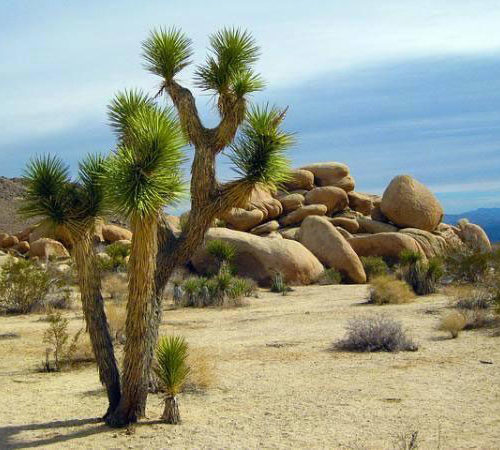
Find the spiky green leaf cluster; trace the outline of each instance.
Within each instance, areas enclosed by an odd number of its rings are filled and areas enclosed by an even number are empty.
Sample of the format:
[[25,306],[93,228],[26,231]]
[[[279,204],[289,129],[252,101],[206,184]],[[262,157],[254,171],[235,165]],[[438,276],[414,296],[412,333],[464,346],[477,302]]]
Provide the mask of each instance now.
[[185,67],[191,63],[190,59],[193,53],[192,48],[192,41],[178,28],[173,27],[169,29],[160,28],[151,32],[149,37],[142,43],[143,55],[146,62],[145,67],[148,71],[161,77],[166,80],[170,80]]
[[156,350],[156,358],[157,360],[156,373],[168,396],[174,397],[180,392],[188,377],[190,370],[187,364],[188,350],[188,345],[184,338],[180,336],[163,336],[159,341]]
[[262,107],[255,106],[248,113],[239,135],[231,147],[232,153],[229,157],[233,163],[235,172],[241,177],[242,182],[254,184],[259,183],[272,189],[287,181],[290,176],[290,162],[285,153],[293,143],[293,136],[281,129],[281,123],[284,117],[284,112],[274,107],[266,106]]
[[211,53],[207,58],[206,63],[198,68],[195,74],[197,86],[206,91],[212,91],[216,93],[232,93],[238,98],[242,98],[247,94],[263,89],[264,83],[260,76],[253,71],[253,67],[259,56],[259,48],[249,32],[234,28],[224,28],[210,37]]
[[[148,103],[138,107],[134,113],[124,116],[123,131],[124,138],[114,153],[107,161],[104,179],[109,203],[117,213],[129,218],[144,218],[158,213],[162,207],[177,202],[184,191],[180,168],[185,159],[182,149],[185,144],[185,140],[179,124],[171,109],[163,109]],[[132,109],[124,101],[124,109]]]

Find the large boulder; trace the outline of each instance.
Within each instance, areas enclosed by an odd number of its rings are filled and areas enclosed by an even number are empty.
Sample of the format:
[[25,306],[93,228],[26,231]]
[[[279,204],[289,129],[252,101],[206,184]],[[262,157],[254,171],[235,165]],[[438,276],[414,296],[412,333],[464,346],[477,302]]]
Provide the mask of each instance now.
[[349,173],[349,167],[344,164],[336,162],[327,162],[323,163],[315,163],[301,168],[304,170],[308,170],[314,174],[315,182],[318,186],[334,186],[342,188],[346,191],[350,191],[354,190],[354,181]]
[[113,243],[120,240],[132,240],[132,232],[122,227],[116,225],[110,224],[102,224],[102,235],[104,240],[109,243]]
[[7,249],[11,248],[15,246],[19,243],[19,239],[15,236],[9,235],[7,235],[1,239],[0,240],[0,248]]
[[413,228],[405,228],[398,231],[414,238],[417,242],[425,255],[429,259],[433,257],[446,255],[449,249],[449,245],[446,239],[442,236],[436,233],[432,233],[427,231],[422,230]]
[[287,214],[299,208],[304,205],[305,201],[305,196],[298,193],[293,193],[279,198],[280,203],[281,202],[284,214]]
[[330,218],[328,219],[330,223],[337,227],[340,227],[346,230],[350,233],[354,234],[358,232],[359,228],[359,225],[357,220],[353,218],[338,216],[340,217],[336,217]]
[[29,242],[25,241],[20,241],[18,244],[13,247],[14,250],[23,255],[29,252],[30,248],[30,246]]
[[459,235],[463,242],[468,246],[474,250],[480,252],[490,252],[492,248],[490,241],[486,233],[479,225],[471,223],[466,219],[461,219],[458,223]]
[[282,274],[287,283],[294,285],[309,284],[316,281],[321,275],[323,271],[323,267],[316,257],[300,243],[287,239],[269,239],[225,228],[210,228],[205,235],[204,244],[196,252],[191,261],[193,266],[198,273],[205,273],[215,266],[215,262],[206,250],[206,243],[215,239],[224,241],[234,246],[236,250],[236,255],[232,263],[236,269],[239,276],[252,278],[262,286],[270,286],[277,272]]
[[424,254],[424,253],[414,238],[406,234],[397,232],[389,232],[387,233],[382,233],[366,235],[356,235],[348,241],[351,246],[358,256],[376,256],[385,257],[393,261],[398,261],[400,255],[403,250],[410,250]]
[[286,227],[292,225],[301,223],[305,217],[312,215],[324,216],[327,212],[327,207],[323,204],[313,204],[311,205],[303,206],[283,217],[279,220],[280,226]]
[[30,243],[30,248],[29,253],[30,257],[49,258],[53,257],[60,258],[66,258],[70,256],[66,248],[58,241],[48,238],[41,238],[34,242]]
[[348,193],[349,207],[353,210],[361,213],[366,216],[370,216],[373,208],[373,202],[371,197],[365,194],[353,191]]
[[54,226],[45,222],[41,222],[38,226],[34,227],[29,235],[29,239],[28,240],[30,244],[42,238],[47,238],[51,239],[56,240],[62,243],[66,248],[71,249],[72,245],[72,240],[70,235],[66,228],[62,226]]
[[36,225],[32,225],[15,234],[15,235],[19,240],[20,241],[29,241],[29,237],[31,233],[36,227]]
[[394,178],[386,189],[382,197],[381,208],[382,213],[392,222],[400,228],[416,228],[428,231],[434,231],[441,221],[443,217],[443,208],[432,192],[425,186],[410,176],[406,175],[402,175]]
[[284,184],[285,189],[289,191],[300,190],[298,189],[311,190],[314,186],[314,174],[307,170],[299,169],[295,169],[290,171],[291,179]]
[[253,228],[259,224],[263,221],[265,216],[264,212],[259,209],[255,209],[248,211],[242,208],[232,208],[220,217],[229,225],[236,230],[241,231],[247,231]]
[[348,203],[348,198],[346,192],[341,188],[330,186],[326,186],[324,187],[318,187],[311,190],[305,195],[306,204],[324,204],[327,208],[327,214],[341,211],[345,209]]
[[251,233],[257,235],[266,235],[270,233],[272,233],[278,230],[279,228],[279,223],[275,220],[261,224],[256,227],[255,227],[250,230]]
[[386,232],[397,232],[398,228],[391,224],[374,220],[369,218],[363,217],[357,217],[357,222],[359,225],[359,233],[368,233],[372,234]]
[[342,273],[355,283],[366,283],[366,277],[363,266],[359,258],[348,243],[337,229],[325,217],[312,216],[305,218],[302,223],[298,237],[299,242],[312,252],[327,268],[334,268]]
[[257,187],[252,190],[249,201],[245,208],[250,211],[256,209],[257,209],[263,212],[263,220],[269,219],[270,220],[280,216],[283,212],[283,208],[281,202],[273,197],[269,191],[261,187]]
[[300,230],[300,227],[293,227],[289,228],[283,228],[279,230],[279,232],[282,236],[285,239],[298,240],[298,234]]

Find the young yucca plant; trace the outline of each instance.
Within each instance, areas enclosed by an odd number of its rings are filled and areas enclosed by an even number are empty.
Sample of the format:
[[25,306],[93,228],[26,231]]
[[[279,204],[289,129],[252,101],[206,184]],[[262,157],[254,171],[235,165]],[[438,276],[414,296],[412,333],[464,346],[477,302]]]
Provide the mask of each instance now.
[[230,265],[236,255],[236,250],[234,246],[224,241],[217,239],[207,242],[207,247],[206,245],[207,252],[217,260],[217,272],[219,272],[226,266]]
[[156,373],[164,391],[166,393],[164,410],[162,418],[166,423],[172,424],[176,424],[180,423],[180,418],[179,407],[177,397],[188,377],[190,369],[186,362],[188,355],[188,345],[184,338],[180,336],[165,336],[160,339],[156,349],[156,356],[157,360]]

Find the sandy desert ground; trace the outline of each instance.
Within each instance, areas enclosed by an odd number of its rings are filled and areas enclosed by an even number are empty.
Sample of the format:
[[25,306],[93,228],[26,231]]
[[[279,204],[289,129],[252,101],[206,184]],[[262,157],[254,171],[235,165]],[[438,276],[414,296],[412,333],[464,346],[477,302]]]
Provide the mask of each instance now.
[[[165,311],[162,332],[183,334],[194,349],[205,353],[215,360],[217,378],[213,387],[203,393],[183,393],[180,398],[183,423],[177,427],[158,422],[162,409],[161,397],[154,395],[149,398],[147,420],[128,430],[110,430],[94,419],[105,410],[106,399],[93,366],[87,366],[74,371],[48,374],[36,372],[45,353],[42,337],[46,324],[36,315],[0,318],[0,334],[16,332],[21,338],[0,341],[0,448],[235,448],[398,448],[399,436],[418,430],[421,449],[500,448],[500,341],[486,330],[464,332],[453,341],[435,328],[450,301],[439,295],[422,298],[408,305],[375,306],[363,304],[367,294],[366,286],[315,286],[298,288],[287,296],[263,292],[247,306],[231,310],[183,309]],[[328,351],[332,342],[344,336],[344,328],[350,317],[379,313],[400,319],[420,346],[419,352],[356,354]],[[73,331],[82,326],[81,312],[69,312]]]

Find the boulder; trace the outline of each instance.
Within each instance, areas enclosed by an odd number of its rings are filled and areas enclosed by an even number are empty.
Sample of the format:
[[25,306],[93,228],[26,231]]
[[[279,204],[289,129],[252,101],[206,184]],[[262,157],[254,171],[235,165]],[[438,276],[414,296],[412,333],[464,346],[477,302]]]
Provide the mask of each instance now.
[[258,209],[254,209],[250,211],[248,211],[242,208],[232,208],[220,218],[236,230],[241,231],[247,231],[255,227],[259,224],[264,220],[264,212]]
[[381,210],[380,203],[378,204],[374,204],[374,206],[371,212],[371,218],[374,220],[381,222],[387,222],[389,221],[387,217],[383,214]]
[[370,216],[373,208],[373,203],[372,198],[365,194],[360,193],[352,191],[353,192],[348,192],[349,207],[354,210],[361,213],[366,216]]
[[19,240],[16,236],[8,235],[7,236],[0,240],[0,248],[7,249],[11,248],[18,244]]
[[252,190],[249,201],[245,208],[250,211],[257,209],[263,212],[263,220],[269,219],[273,219],[280,216],[283,212],[283,208],[281,202],[273,197],[269,191],[261,187],[257,187]]
[[13,249],[21,254],[25,254],[29,252],[30,248],[30,246],[29,242],[25,241],[20,241],[18,244],[13,247]]
[[300,227],[294,227],[290,228],[284,228],[279,230],[279,232],[282,236],[285,239],[298,240],[298,233],[300,229]]
[[19,240],[20,241],[29,241],[29,237],[31,233],[36,227],[36,225],[32,225],[24,229],[20,232],[16,233],[15,235]]
[[350,232],[343,228],[339,226],[336,226],[336,228],[343,237],[347,240],[353,237],[353,236]]
[[318,186],[335,186],[344,178],[349,176],[349,167],[344,164],[336,162],[326,162],[322,163],[316,163],[300,168],[312,172],[314,176],[315,182]]
[[42,238],[47,238],[58,241],[63,244],[66,248],[71,249],[72,247],[72,240],[70,235],[65,227],[59,226],[54,226],[45,222],[41,222],[38,226],[34,227],[29,235],[29,242],[30,244]]
[[334,268],[342,273],[348,278],[355,283],[366,283],[366,276],[363,266],[359,258],[348,243],[336,228],[325,217],[311,216],[304,219],[300,228],[298,236],[298,240],[317,257],[322,264],[329,268]]
[[342,189],[347,192],[353,191],[355,188],[355,181],[353,177],[349,175],[347,176],[342,178],[335,183],[334,182],[333,186],[338,187]]
[[279,221],[280,225],[284,227],[296,224],[301,223],[305,217],[312,215],[324,216],[327,211],[327,207],[322,204],[314,204],[301,207],[294,211],[283,217]]
[[476,251],[481,252],[490,252],[492,248],[491,244],[487,235],[483,229],[479,225],[471,223],[466,219],[461,219],[458,223],[459,232],[459,236],[466,245]]
[[270,239],[284,239],[282,235],[276,231],[261,235],[261,237],[262,237]]
[[303,195],[296,193],[290,194],[282,197],[278,200],[281,202],[284,214],[291,212],[299,208],[304,205],[305,201],[305,197]]
[[318,187],[311,190],[305,195],[305,201],[307,205],[316,204],[324,204],[327,208],[327,214],[344,210],[348,203],[348,198],[346,192],[341,188],[330,186],[323,187]]
[[103,224],[102,229],[102,234],[105,241],[109,243],[113,243],[120,240],[127,240],[132,241],[132,232],[122,227],[116,225],[110,224]]
[[330,218],[328,219],[330,223],[337,227],[340,227],[349,232],[354,234],[358,232],[359,228],[359,225],[357,220],[352,218],[344,217],[339,216],[341,217],[336,217]]
[[428,231],[434,231],[441,221],[443,217],[443,208],[432,192],[425,186],[410,176],[402,175],[394,178],[386,189],[382,197],[381,208],[382,213],[392,222],[400,228],[416,228]]
[[300,169],[295,169],[290,171],[291,178],[289,182],[284,183],[284,187],[289,191],[292,191],[300,189],[309,190],[314,187],[314,174],[308,170]]
[[417,242],[427,258],[446,255],[448,251],[448,243],[445,238],[437,234],[422,230],[413,228],[405,228],[398,231],[414,238]]
[[66,248],[58,241],[48,238],[42,238],[30,243],[30,252],[29,250],[30,257],[49,258],[53,257],[60,258],[66,258],[70,256]]
[[397,232],[398,228],[391,224],[374,220],[369,218],[363,217],[357,217],[357,221],[359,225],[359,233],[368,233],[373,234],[387,232]]
[[294,285],[309,284],[316,281],[321,275],[323,271],[323,267],[316,257],[300,243],[287,239],[268,239],[246,233],[224,228],[210,228],[205,236],[204,243],[195,253],[191,260],[193,266],[198,273],[205,273],[210,272],[210,267],[215,267],[215,262],[206,250],[205,246],[207,242],[218,239],[233,245],[236,250],[236,255],[232,263],[236,269],[239,276],[251,278],[262,286],[270,286],[276,274],[280,271],[287,283]]
[[257,235],[265,235],[276,231],[279,229],[279,225],[278,221],[274,220],[262,224],[255,227],[250,230],[250,233]]
[[390,232],[386,233],[382,233],[366,235],[356,235],[348,241],[351,246],[358,256],[376,256],[385,257],[393,261],[398,261],[400,255],[403,250],[409,250],[424,253],[414,238],[406,234],[397,232]]

